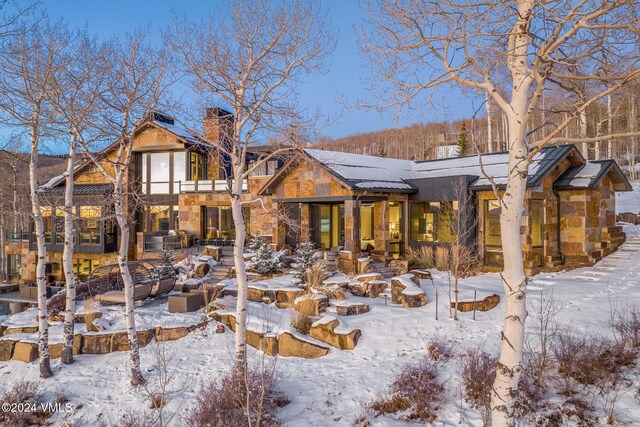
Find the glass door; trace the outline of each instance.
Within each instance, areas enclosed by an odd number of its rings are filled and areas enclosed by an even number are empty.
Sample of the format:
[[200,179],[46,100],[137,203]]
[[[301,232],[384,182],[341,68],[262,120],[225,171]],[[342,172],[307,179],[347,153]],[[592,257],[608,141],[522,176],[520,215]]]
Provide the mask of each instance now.
[[498,266],[503,266],[503,254],[501,238],[500,219],[501,206],[499,201],[495,200],[484,200],[484,239],[485,265]]
[[398,257],[403,254],[404,240],[404,203],[400,202],[390,202],[388,206],[389,220],[389,251],[394,257]]
[[544,266],[544,204],[543,200],[531,200],[530,214],[531,216],[531,231],[533,259],[537,266]]

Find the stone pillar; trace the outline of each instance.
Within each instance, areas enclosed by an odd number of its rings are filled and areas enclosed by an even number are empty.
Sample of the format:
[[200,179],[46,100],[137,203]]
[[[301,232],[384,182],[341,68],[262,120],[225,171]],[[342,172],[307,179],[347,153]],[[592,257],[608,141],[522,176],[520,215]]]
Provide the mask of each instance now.
[[[311,238],[310,233],[311,235],[310,222],[310,205],[307,203],[302,203],[300,207],[300,242],[309,242]],[[315,242],[316,244],[319,242]]]
[[374,252],[378,255],[389,256],[389,222],[388,201],[378,201],[374,203]]
[[346,200],[344,204],[344,211],[345,215],[344,222],[345,244],[345,250],[355,253],[360,253],[360,244],[358,236],[358,231],[356,228],[358,224],[357,220],[360,214],[359,203],[355,200]]

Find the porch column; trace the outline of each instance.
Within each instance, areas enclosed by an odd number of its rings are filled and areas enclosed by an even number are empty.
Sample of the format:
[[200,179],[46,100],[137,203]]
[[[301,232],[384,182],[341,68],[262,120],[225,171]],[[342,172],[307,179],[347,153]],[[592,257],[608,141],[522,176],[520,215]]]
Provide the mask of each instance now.
[[300,207],[300,242],[309,242],[311,237],[310,234],[311,231],[310,226],[310,205],[307,203],[302,203]]
[[358,221],[360,213],[359,202],[355,200],[346,200],[344,203],[344,209],[345,215],[344,222],[345,244],[345,249],[354,253],[358,253],[360,250],[359,234],[357,229],[359,221]]
[[286,228],[284,223],[279,217],[287,214],[286,206],[285,205],[273,203],[273,208],[279,213],[272,218],[272,233],[273,237],[272,241],[276,246],[277,249],[280,249],[284,247],[286,243]]
[[374,203],[374,252],[379,255],[388,256],[389,254],[389,220],[388,201],[378,201]]

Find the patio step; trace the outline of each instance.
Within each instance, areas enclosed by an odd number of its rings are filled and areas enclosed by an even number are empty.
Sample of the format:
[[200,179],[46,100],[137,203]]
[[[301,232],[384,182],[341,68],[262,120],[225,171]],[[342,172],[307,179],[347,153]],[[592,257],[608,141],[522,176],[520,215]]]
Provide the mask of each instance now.
[[395,276],[394,271],[389,268],[382,263],[378,262],[371,263],[372,271],[373,272],[381,274],[384,278],[390,278],[394,276]]

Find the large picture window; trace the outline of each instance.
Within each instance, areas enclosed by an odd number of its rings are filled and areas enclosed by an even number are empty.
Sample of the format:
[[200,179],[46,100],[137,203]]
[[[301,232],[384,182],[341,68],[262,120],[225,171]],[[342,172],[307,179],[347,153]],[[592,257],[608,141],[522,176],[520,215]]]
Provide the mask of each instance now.
[[503,254],[501,237],[500,218],[501,207],[499,201],[495,200],[484,200],[484,239],[485,261],[485,265],[499,266],[503,266]]
[[458,229],[459,206],[457,201],[447,201],[437,202],[415,202],[411,203],[410,215],[411,217],[411,240],[417,242],[450,243],[455,243],[457,237]]

